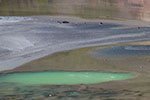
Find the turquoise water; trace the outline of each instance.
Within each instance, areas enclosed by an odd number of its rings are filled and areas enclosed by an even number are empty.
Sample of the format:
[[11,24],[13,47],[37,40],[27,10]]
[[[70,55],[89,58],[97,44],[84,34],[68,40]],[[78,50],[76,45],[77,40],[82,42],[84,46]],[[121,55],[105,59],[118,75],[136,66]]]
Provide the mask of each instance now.
[[132,74],[122,73],[112,73],[96,72],[63,72],[59,71],[61,72],[32,72],[18,73],[4,74],[0,75],[0,83],[4,82],[13,83],[31,84],[53,84],[57,85],[68,84],[89,84],[103,82],[115,80],[122,80],[130,78],[134,77],[133,76]]

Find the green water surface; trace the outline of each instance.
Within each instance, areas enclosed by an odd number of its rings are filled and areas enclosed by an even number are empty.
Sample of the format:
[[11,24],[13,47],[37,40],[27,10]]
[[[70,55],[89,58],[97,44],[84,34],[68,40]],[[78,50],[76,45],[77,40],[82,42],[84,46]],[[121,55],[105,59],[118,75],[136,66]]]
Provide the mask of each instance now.
[[122,73],[113,73],[97,72],[63,72],[59,71],[61,72],[32,72],[18,73],[4,74],[0,75],[0,83],[4,82],[15,83],[32,84],[54,84],[58,85],[65,84],[89,84],[103,82],[115,80],[122,80],[127,79],[133,77],[133,75],[132,74]]

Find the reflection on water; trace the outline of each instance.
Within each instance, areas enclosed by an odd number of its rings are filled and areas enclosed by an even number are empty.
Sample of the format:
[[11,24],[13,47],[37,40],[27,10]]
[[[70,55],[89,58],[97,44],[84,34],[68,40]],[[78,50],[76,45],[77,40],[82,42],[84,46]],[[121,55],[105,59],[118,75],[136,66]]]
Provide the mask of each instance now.
[[60,15],[75,16],[84,18],[97,19],[134,19],[150,21],[150,0],[0,0],[0,15],[3,16],[8,16],[13,15],[17,16],[34,15]]

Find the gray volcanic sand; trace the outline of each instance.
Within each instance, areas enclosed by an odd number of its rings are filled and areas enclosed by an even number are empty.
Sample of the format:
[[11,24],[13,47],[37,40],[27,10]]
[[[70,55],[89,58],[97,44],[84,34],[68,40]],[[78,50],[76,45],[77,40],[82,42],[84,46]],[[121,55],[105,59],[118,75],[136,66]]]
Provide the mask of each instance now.
[[[140,56],[114,56],[107,58],[98,58],[90,53],[93,50],[106,47],[113,46],[131,45],[132,44],[137,45],[141,43],[137,42],[130,42],[133,41],[140,41],[149,40],[149,34],[150,28],[147,26],[140,26],[140,30],[135,24],[133,25],[122,24],[118,22],[108,21],[103,21],[103,24],[100,24],[101,21],[81,21],[78,19],[67,18],[71,23],[62,23],[65,19],[49,17],[33,17],[33,20],[17,22],[18,23],[8,23],[1,25],[0,34],[0,43],[1,51],[5,50],[9,52],[5,55],[0,56],[0,66],[1,70],[11,69],[14,68],[13,70],[7,70],[0,73],[12,72],[35,71],[55,70],[76,71],[91,71],[114,72],[126,72],[130,73],[135,74],[135,78],[119,81],[114,81],[95,84],[83,85],[56,85],[26,86],[21,84],[9,83],[0,83],[0,99],[5,100],[70,100],[148,100],[150,97],[149,78],[150,66],[150,58],[148,55]],[[96,47],[89,47],[91,46],[98,46]],[[69,50],[71,49],[77,49],[75,50]],[[143,68],[139,67],[143,65]],[[45,56],[49,54],[52,55]]]
[[[133,25],[132,23],[131,25],[132,21],[124,22],[126,21],[91,21],[83,20],[78,18],[66,17],[58,17],[38,16],[36,17],[2,17],[1,21],[0,22],[0,52],[1,50],[0,55],[0,68],[1,72],[3,70],[12,69],[23,64],[38,58],[57,52],[79,48],[85,47],[96,46],[119,43],[124,42],[134,41],[149,40],[150,34],[149,36],[150,27],[149,29],[149,24],[145,24],[145,27],[143,23],[144,22],[133,21]],[[8,53],[4,55],[3,49],[4,50],[8,52]],[[69,23],[63,23],[63,21],[69,21]],[[126,23],[124,24],[121,23]]]

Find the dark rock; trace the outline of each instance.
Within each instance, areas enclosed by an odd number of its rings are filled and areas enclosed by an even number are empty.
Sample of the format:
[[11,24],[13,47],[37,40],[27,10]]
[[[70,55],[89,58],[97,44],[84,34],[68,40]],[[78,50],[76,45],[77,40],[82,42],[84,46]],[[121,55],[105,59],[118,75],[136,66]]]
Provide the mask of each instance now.
[[100,22],[100,24],[103,24],[103,22]]
[[140,91],[133,91],[136,93],[140,93]]
[[63,24],[71,23],[68,21],[58,21],[56,22],[60,24],[65,23]]
[[57,21],[57,23],[61,24],[62,22],[61,21]]
[[69,21],[64,21],[61,23],[69,23]]
[[127,90],[123,90],[121,91],[128,92],[128,90]]
[[143,94],[138,94],[138,96],[143,96]]

